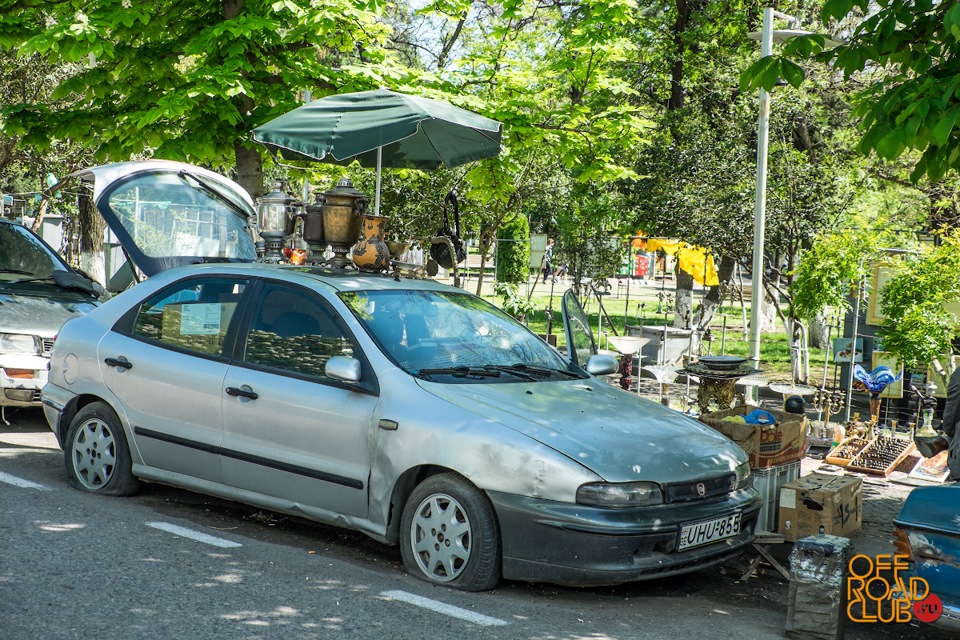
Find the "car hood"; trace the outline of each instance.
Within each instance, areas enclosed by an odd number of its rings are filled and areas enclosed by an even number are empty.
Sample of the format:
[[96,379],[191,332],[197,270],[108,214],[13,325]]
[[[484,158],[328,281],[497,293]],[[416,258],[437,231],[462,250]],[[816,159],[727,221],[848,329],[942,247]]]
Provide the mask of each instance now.
[[44,338],[53,338],[64,322],[74,317],[86,314],[97,306],[97,302],[90,300],[81,300],[74,296],[48,296],[24,295],[5,293],[0,293],[0,332],[8,332],[38,335]]
[[610,482],[653,480],[660,482],[685,482],[723,474],[748,459],[740,448],[720,433],[694,420],[653,402],[623,391],[596,379],[527,383],[443,384],[419,380],[424,389],[464,410],[517,431],[565,455]]

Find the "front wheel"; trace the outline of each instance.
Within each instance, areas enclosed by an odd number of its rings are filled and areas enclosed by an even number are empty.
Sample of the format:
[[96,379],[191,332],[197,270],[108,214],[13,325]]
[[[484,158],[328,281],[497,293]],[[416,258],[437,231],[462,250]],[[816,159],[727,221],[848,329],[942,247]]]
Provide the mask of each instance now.
[[115,412],[105,403],[95,402],[81,409],[72,420],[66,436],[64,449],[67,480],[70,485],[81,490],[119,496],[132,495],[139,490],[140,482],[132,473],[131,455],[121,423]]
[[481,591],[491,589],[499,582],[501,575],[501,549],[498,529],[493,508],[486,496],[477,488],[459,476],[451,473],[444,473],[429,478],[415,488],[405,506],[401,522],[401,552],[406,570],[426,581],[466,591]]

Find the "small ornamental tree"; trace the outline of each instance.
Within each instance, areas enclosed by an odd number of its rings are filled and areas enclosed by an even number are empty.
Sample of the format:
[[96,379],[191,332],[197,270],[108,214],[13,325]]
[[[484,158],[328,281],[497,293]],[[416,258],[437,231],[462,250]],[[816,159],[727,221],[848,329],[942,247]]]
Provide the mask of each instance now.
[[497,232],[496,277],[497,282],[516,283],[526,282],[529,276],[530,247],[529,242],[530,236],[529,223],[526,217],[522,215],[517,215],[499,227]]
[[960,320],[949,308],[960,306],[960,228],[940,233],[941,245],[919,255],[908,255],[902,260],[892,261],[889,265],[894,274],[879,292],[881,308],[885,322],[878,332],[885,350],[895,354],[907,369],[924,372],[929,365],[944,379],[954,369],[951,356],[954,352],[954,342],[960,330]]

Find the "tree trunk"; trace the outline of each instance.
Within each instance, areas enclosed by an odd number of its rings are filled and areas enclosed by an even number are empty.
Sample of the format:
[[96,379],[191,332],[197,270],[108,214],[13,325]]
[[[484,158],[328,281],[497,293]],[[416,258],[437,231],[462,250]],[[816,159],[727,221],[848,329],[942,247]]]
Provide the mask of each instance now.
[[487,256],[489,256],[490,248],[495,240],[492,230],[488,229],[481,232],[479,239],[480,263],[478,274],[478,281],[476,291],[477,296],[481,295],[483,279],[485,273]]
[[787,323],[788,327],[788,336],[790,336],[791,352],[791,361],[792,381],[796,383],[806,384],[809,378],[809,352],[807,344],[807,329],[805,325],[796,318],[790,318]]
[[718,275],[719,285],[711,286],[703,299],[694,316],[693,325],[701,332],[706,331],[723,300],[723,293],[732,279],[736,261],[727,257],[721,257],[718,269]]
[[687,329],[691,327],[691,322],[693,318],[693,291],[694,281],[692,276],[679,268],[676,268],[676,297],[674,323],[674,327]]
[[235,145],[235,155],[238,177],[237,182],[242,187],[254,198],[261,196],[265,193],[264,187],[262,157],[256,149],[245,147],[242,142],[237,141]]
[[87,189],[82,189],[78,198],[78,214],[80,248],[79,267],[83,271],[97,282],[106,287],[108,279],[105,268],[104,251],[104,239],[107,225],[94,206],[91,192]]
[[826,349],[830,346],[828,332],[830,327],[829,320],[824,314],[820,314],[816,319],[811,322],[808,328],[808,341],[810,346],[822,349]]

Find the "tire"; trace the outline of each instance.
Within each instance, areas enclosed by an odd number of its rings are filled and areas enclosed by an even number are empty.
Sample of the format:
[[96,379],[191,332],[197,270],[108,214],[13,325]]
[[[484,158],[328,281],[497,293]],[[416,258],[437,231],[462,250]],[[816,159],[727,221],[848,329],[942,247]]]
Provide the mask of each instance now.
[[140,482],[132,473],[132,459],[123,428],[115,412],[107,405],[101,402],[95,402],[81,409],[72,420],[65,440],[64,451],[68,485],[78,489],[107,495],[120,496],[133,495],[140,489]]
[[455,473],[445,473],[430,477],[414,489],[405,506],[401,521],[401,552],[406,571],[428,582],[466,591],[482,591],[494,588],[501,578],[501,550],[500,537],[493,507],[485,495],[477,488]]

